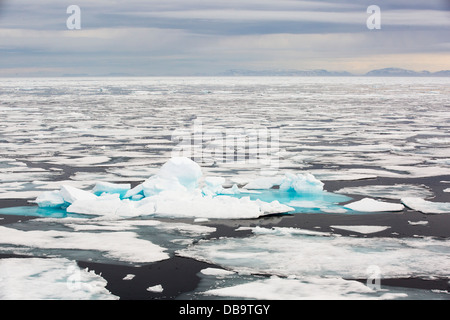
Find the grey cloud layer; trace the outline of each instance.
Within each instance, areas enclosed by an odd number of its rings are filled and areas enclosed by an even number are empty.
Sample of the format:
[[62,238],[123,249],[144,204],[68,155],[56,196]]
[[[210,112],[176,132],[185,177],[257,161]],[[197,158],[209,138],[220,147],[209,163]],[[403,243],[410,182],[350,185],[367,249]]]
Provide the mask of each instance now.
[[213,70],[219,71],[229,67],[252,67],[261,68],[265,66],[302,67],[301,60],[307,65],[322,63],[340,58],[349,59],[378,54],[447,53],[449,48],[448,33],[450,29],[450,1],[384,0],[379,4],[382,10],[382,30],[371,32],[366,28],[367,8],[374,1],[362,0],[344,2],[336,0],[323,1],[265,0],[216,0],[212,1],[160,0],[151,1],[141,0],[122,1],[100,0],[93,1],[81,0],[73,2],[81,7],[82,30],[72,31],[66,29],[66,9],[68,4],[55,0],[3,0],[0,7],[0,68],[30,68],[70,67],[77,70],[90,70],[94,67],[113,72],[172,72],[187,70],[191,73]]

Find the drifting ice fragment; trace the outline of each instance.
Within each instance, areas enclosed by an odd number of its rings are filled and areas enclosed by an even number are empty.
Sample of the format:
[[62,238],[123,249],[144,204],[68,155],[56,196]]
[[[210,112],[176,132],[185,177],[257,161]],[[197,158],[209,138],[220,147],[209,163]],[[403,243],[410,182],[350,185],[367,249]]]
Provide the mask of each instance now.
[[149,287],[148,286],[147,291],[156,293],[160,293],[163,292],[163,288],[162,285],[156,285],[154,286]]
[[355,211],[362,212],[381,212],[402,211],[404,208],[402,204],[398,204],[380,201],[368,198],[364,198],[364,199],[345,205],[345,207]]
[[251,190],[266,189],[270,189],[274,186],[279,185],[283,182],[283,177],[262,177],[264,178],[259,178],[252,181],[246,184],[244,188],[247,189]]
[[435,214],[450,213],[450,203],[436,202],[427,201],[423,199],[414,197],[406,197],[401,200],[404,205],[414,210],[419,211],[426,214]]

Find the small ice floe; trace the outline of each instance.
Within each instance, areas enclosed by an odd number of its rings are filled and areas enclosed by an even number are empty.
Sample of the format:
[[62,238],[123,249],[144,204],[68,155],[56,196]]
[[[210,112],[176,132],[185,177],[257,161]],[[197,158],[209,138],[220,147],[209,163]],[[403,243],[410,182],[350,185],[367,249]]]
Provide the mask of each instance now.
[[412,222],[414,221],[408,221],[409,225],[426,225],[430,222],[426,221],[418,221]]
[[343,207],[356,211],[361,212],[389,212],[402,211],[405,207],[401,204],[385,202],[368,198],[364,198],[364,199],[354,202],[348,204]]
[[214,268],[210,267],[208,268],[202,269],[200,272],[204,275],[216,276],[219,277],[233,274],[236,272],[225,270],[226,269]]
[[401,198],[402,203],[407,207],[414,210],[421,212],[425,214],[441,214],[450,213],[450,203],[438,202],[433,202],[425,200],[420,198],[412,197]]
[[390,228],[390,226],[378,226],[364,225],[344,226],[339,225],[335,225],[333,226],[329,226],[332,228],[345,230],[359,233],[363,234],[367,234],[376,233],[386,230]]
[[160,293],[163,292],[164,289],[163,289],[162,285],[157,285],[149,287],[146,290],[150,292],[156,293]]
[[126,281],[134,279],[135,275],[133,274],[128,274],[121,280],[126,280]]

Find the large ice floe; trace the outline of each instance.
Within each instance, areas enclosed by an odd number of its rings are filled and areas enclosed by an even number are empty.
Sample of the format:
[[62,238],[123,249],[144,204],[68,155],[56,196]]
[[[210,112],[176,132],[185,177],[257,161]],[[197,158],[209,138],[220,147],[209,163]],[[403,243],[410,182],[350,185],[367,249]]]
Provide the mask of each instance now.
[[0,260],[0,300],[52,300],[56,299],[69,300],[106,300],[117,299],[120,298],[112,294],[105,288],[107,284],[106,280],[92,271],[83,270],[79,268],[76,262],[61,258],[46,259],[44,258],[9,258]]
[[202,171],[198,164],[186,157],[174,157],[165,163],[157,173],[132,189],[128,184],[119,184],[98,182],[91,191],[87,191],[64,185],[59,190],[45,192],[38,196],[35,201],[40,207],[53,208],[66,208],[67,213],[123,218],[148,215],[179,217],[228,218],[256,218],[267,214],[284,213],[295,210],[276,201],[267,202],[258,200],[251,200],[248,196],[240,198],[229,196],[240,192],[236,185],[230,189],[223,189],[224,178],[205,177],[202,182],[206,185],[200,189],[199,184],[202,177]]
[[[448,278],[448,267],[450,263],[450,242],[428,237],[422,238],[400,238],[378,237],[371,238],[359,237],[348,237],[333,233],[281,227],[266,228],[262,227],[251,227],[253,236],[242,238],[225,238],[203,241],[178,252],[179,255],[219,265],[224,268],[243,274],[262,274],[286,277],[340,277],[346,279],[367,279],[369,266],[376,265],[382,270],[383,278],[429,277],[431,275],[438,277]],[[381,231],[386,226],[371,226],[372,231]],[[367,227],[362,227],[357,231],[367,231]],[[343,225],[339,228],[349,228]]]
[[[224,188],[225,179],[221,177],[203,177],[201,168],[197,163],[185,157],[174,157],[167,161],[157,173],[133,188],[128,184],[119,184],[104,182],[97,182],[94,188],[88,191],[67,185],[62,185],[59,190],[42,192],[35,200],[39,207],[56,210],[65,209],[67,213],[76,214],[102,216],[110,218],[125,218],[148,215],[168,217],[225,218],[257,218],[264,215],[285,213],[296,211],[317,209],[326,212],[347,212],[344,208],[337,206],[337,203],[350,200],[347,196],[328,193],[323,190],[323,183],[311,174],[293,174],[287,173],[283,176],[257,179],[247,184],[246,188],[241,189],[234,185],[230,188]],[[278,189],[270,189],[278,185]]]

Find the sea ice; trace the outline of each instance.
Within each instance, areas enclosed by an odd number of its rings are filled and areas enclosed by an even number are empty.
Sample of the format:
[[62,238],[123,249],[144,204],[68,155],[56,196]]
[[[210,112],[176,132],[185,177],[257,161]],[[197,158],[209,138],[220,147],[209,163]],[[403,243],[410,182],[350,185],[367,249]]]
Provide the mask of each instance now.
[[148,286],[147,291],[156,293],[160,293],[163,292],[163,288],[162,285],[156,285],[154,286],[149,287]]
[[[67,212],[82,214],[103,216],[113,218],[130,217],[144,215],[152,215],[178,217],[220,218],[256,218],[263,215],[289,212],[295,209],[275,201],[267,202],[256,199],[252,200],[248,197],[237,198],[232,196],[242,193],[236,185],[231,188],[226,189],[222,187],[225,181],[223,177],[208,177],[204,179],[205,185],[203,189],[199,188],[199,181],[202,176],[201,167],[192,160],[182,157],[175,157],[166,162],[156,174],[132,189],[127,184],[97,183],[92,192],[86,191],[67,185],[62,185],[60,191],[45,192],[35,200],[42,207],[68,205]],[[320,183],[312,179],[308,176],[308,181]],[[295,184],[295,180],[300,178],[296,178],[290,183]]]
[[427,201],[423,199],[415,197],[406,197],[401,199],[402,203],[407,207],[420,212],[427,214],[441,214],[450,213],[450,203],[439,202],[435,202]]
[[339,225],[335,225],[333,226],[329,226],[332,228],[339,229],[356,232],[358,233],[365,234],[377,233],[386,230],[390,228],[390,226],[381,226],[361,225],[355,225],[347,226]]
[[98,197],[96,195],[90,192],[83,190],[67,185],[62,185],[60,189],[60,194],[64,200],[66,202],[71,204],[78,200],[83,201],[90,200],[94,200]]
[[244,187],[246,189],[252,190],[265,189],[269,189],[273,187],[274,186],[279,186],[283,181],[283,177],[262,177],[253,180],[247,183]]
[[323,191],[324,184],[319,180],[315,178],[312,174],[308,173],[302,174],[298,174],[294,175],[287,172],[284,178],[280,185],[280,190],[285,191],[289,191],[294,190],[296,193],[303,194],[319,193]]
[[411,225],[426,225],[430,222],[426,221],[409,221],[407,222]]
[[166,190],[192,190],[198,187],[198,181],[202,175],[201,167],[195,162],[185,157],[173,157],[162,166],[156,175],[151,177],[143,183],[143,191],[145,196],[151,196]]
[[368,198],[364,198],[364,199],[354,202],[345,205],[346,208],[356,211],[361,212],[385,212],[402,211],[404,208],[402,204],[398,204],[380,201]]
[[303,194],[319,193],[323,191],[324,184],[319,180],[315,178],[312,174],[308,173],[295,174],[287,173],[284,176],[264,177],[253,180],[246,184],[245,189],[258,189],[256,190],[270,189],[275,186],[279,186],[279,189],[283,191],[295,191],[296,193]]
[[365,299],[384,299],[405,298],[408,294],[398,293],[378,293],[373,290],[361,282],[343,279],[334,277],[332,278],[308,277],[300,279],[281,278],[273,276],[268,279],[254,281],[227,287],[208,290],[202,294],[209,296],[215,296],[264,300],[339,300],[343,299],[350,300]]
[[109,232],[73,232],[50,230],[46,231],[38,230],[24,231],[0,226],[0,243],[12,246],[11,251],[16,247],[20,247],[28,249],[39,248],[37,249],[79,250],[83,251],[90,250],[99,251],[104,257],[127,262],[145,263],[158,261],[168,259],[169,255],[165,251],[166,249],[147,240],[139,239],[136,233],[127,231]]
[[109,193],[118,194],[122,197],[126,196],[125,195],[131,188],[130,184],[118,184],[106,182],[97,182],[95,186],[92,191],[92,193],[96,194],[98,196],[102,194],[103,193]]
[[47,191],[42,193],[36,198],[35,203],[37,203],[39,207],[60,207],[65,204],[65,201],[63,197],[59,191]]
[[78,267],[76,262],[61,258],[46,259],[40,258],[9,258],[5,259],[0,259],[0,300],[102,300],[119,299],[105,288],[107,284],[106,280],[92,271],[83,270]]
[[425,237],[418,238],[362,237],[346,237],[334,234],[305,234],[300,230],[296,233],[295,228],[271,229],[255,227],[253,236],[242,238],[224,238],[202,241],[177,252],[178,255],[212,263],[231,271],[239,272],[241,274],[260,274],[305,277],[310,276],[331,277],[335,276],[347,279],[367,279],[369,266],[376,264],[382,272],[382,278],[423,277],[427,278],[432,276],[448,278],[448,267],[450,263],[450,241]]
[[217,268],[213,268],[209,267],[209,268],[202,269],[200,272],[204,275],[215,276],[219,276],[219,277],[228,275],[235,274],[235,272],[226,270],[224,269]]
[[393,185],[374,185],[354,187],[349,187],[343,188],[335,192],[337,193],[362,195],[372,197],[380,197],[390,199],[399,200],[404,197],[420,197],[425,198],[432,197],[433,193],[430,189],[423,185],[397,184]]

